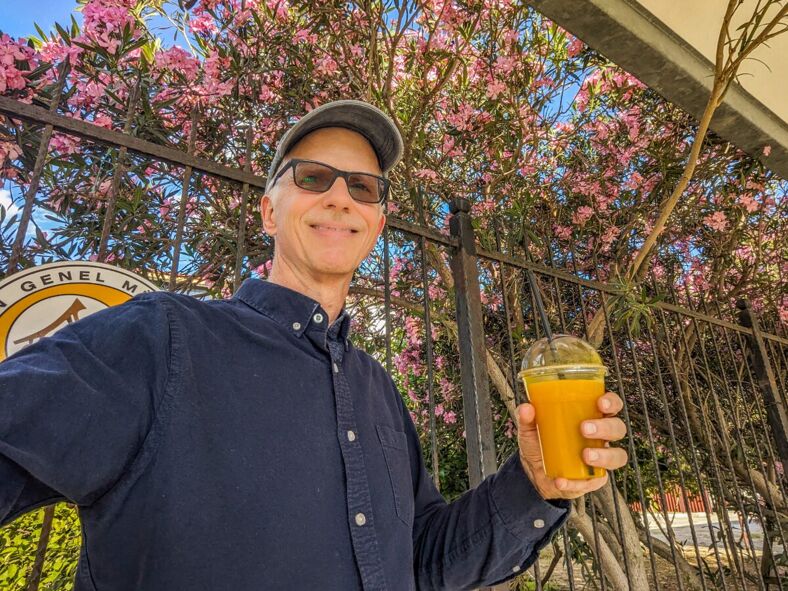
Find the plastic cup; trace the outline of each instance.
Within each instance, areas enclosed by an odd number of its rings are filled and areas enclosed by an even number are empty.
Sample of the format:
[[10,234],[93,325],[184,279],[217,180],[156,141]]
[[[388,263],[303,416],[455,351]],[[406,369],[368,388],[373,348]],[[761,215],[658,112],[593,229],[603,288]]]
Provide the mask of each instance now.
[[524,383],[529,402],[535,406],[537,427],[546,476],[551,478],[588,479],[604,476],[604,469],[587,465],[582,459],[583,448],[599,448],[604,446],[603,440],[587,438],[581,435],[580,425],[584,420],[603,418],[596,401],[605,393],[604,379],[607,371],[598,354],[590,345],[581,339],[568,335],[555,335],[551,341],[545,338],[535,342],[527,351],[519,374]]

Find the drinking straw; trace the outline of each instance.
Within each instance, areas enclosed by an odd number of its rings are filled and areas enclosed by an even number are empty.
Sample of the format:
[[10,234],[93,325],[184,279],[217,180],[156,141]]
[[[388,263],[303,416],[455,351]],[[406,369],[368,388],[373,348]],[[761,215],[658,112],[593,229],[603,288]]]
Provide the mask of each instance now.
[[548,320],[535,275],[532,269],[528,268],[526,271],[534,298],[544,331],[553,351],[555,351],[553,344],[552,346],[553,336],[550,324]]
[[[544,331],[547,338],[550,349],[556,359],[558,356],[557,350],[553,341],[553,333],[546,313],[541,295],[533,269],[528,268],[526,271],[531,288]],[[559,371],[557,374],[559,379],[566,379],[564,373]]]

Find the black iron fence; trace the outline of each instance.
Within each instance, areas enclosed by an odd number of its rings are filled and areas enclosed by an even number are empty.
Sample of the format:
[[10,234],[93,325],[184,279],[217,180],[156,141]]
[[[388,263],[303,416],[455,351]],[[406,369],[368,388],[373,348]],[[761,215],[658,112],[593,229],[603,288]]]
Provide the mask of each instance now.
[[[424,207],[421,193],[415,193],[416,210],[389,219],[384,235],[352,288],[352,305],[366,321],[357,333],[360,344],[376,355],[395,377],[403,392],[418,390],[408,404],[422,428],[424,456],[436,484],[450,496],[446,474],[456,467],[457,452],[462,454],[468,486],[475,486],[517,448],[511,429],[515,406],[526,399],[517,374],[524,348],[542,333],[534,298],[538,289],[554,331],[584,336],[599,349],[609,369],[608,386],[626,401],[622,416],[628,426],[629,465],[611,476],[611,486],[576,502],[569,523],[517,584],[521,589],[755,589],[788,588],[788,501],[785,472],[788,455],[786,396],[788,338],[764,331],[746,301],[737,310],[711,309],[704,294],[654,283],[647,298],[636,298],[623,287],[602,282],[574,268],[574,253],[552,254],[535,262],[526,240],[500,215],[472,221],[468,200],[451,201],[448,233]],[[245,130],[246,165],[243,171],[195,156],[193,133],[181,148],[165,146],[133,136],[128,123],[122,133],[63,116],[58,111],[64,68],[49,109],[0,97],[0,114],[34,126],[39,143],[6,273],[11,275],[24,263],[24,245],[54,133],[67,134],[101,147],[112,155],[111,185],[95,221],[102,228],[96,258],[107,261],[113,240],[123,240],[125,227],[116,214],[124,176],[136,159],[163,173],[177,189],[172,233],[161,244],[162,271],[149,273],[169,290],[194,291],[202,280],[189,272],[191,260],[208,254],[183,249],[190,232],[188,208],[218,205],[197,190],[208,178],[237,192],[238,226],[230,229],[236,264],[217,269],[213,280],[237,286],[248,273],[249,211],[266,180],[251,173],[251,134]],[[452,384],[460,386],[456,417],[447,415]],[[42,535],[36,571],[43,569],[46,535]],[[131,122],[137,99],[131,94],[126,121]],[[408,347],[403,318],[413,319]],[[464,426],[464,437],[456,437],[459,425]],[[194,112],[192,131],[201,114]]]

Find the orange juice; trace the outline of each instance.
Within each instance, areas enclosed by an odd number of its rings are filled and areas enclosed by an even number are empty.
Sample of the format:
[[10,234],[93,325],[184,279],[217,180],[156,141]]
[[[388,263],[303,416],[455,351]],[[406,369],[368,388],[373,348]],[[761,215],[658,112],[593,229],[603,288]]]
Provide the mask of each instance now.
[[586,379],[558,379],[557,374],[524,377],[529,400],[536,410],[536,420],[542,452],[542,456],[547,476],[552,478],[561,477],[572,479],[588,479],[605,475],[603,468],[591,467],[584,463],[582,456],[583,448],[603,447],[603,440],[583,438],[580,428],[582,422],[591,419],[603,418],[597,407],[597,399],[604,394],[604,376]]

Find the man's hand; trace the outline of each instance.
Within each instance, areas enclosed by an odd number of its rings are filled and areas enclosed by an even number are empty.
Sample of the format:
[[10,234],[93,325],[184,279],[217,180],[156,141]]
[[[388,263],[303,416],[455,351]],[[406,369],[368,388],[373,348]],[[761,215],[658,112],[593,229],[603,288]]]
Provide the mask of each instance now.
[[[535,407],[528,403],[517,406],[518,420],[518,439],[520,460],[526,473],[543,499],[573,499],[602,487],[608,482],[608,475],[586,480],[572,480],[564,478],[550,479],[545,475],[535,419]],[[605,440],[605,448],[584,448],[583,459],[586,464],[610,470],[620,468],[626,464],[628,456],[624,449],[608,447],[608,442],[622,439],[626,434],[626,427],[623,421],[615,416],[623,407],[623,402],[619,396],[611,392],[607,392],[596,401],[605,418],[585,421],[580,425],[583,437]]]

